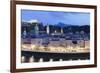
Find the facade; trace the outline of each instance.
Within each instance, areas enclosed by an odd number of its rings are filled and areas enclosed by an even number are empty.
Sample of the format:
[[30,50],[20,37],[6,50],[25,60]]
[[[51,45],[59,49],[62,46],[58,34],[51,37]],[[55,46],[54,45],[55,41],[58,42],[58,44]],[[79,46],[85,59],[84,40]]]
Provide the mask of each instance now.
[[[51,30],[48,24],[46,28],[46,33],[42,33],[40,36],[39,32],[41,32],[39,28],[39,22],[36,20],[32,20],[31,22],[30,20],[30,25],[28,25],[26,27],[28,26],[29,29],[29,26],[32,27],[34,27],[34,30],[33,28],[29,31],[32,32],[30,31],[35,31],[30,34],[33,34],[34,34],[34,38],[33,36],[32,38],[31,35],[29,35],[30,37],[26,38],[23,38],[22,36],[22,50],[26,50],[24,49],[35,51],[51,52],[66,53],[78,53],[82,52],[81,53],[85,52],[89,52],[90,47],[90,43],[89,36],[85,34],[84,33],[82,30],[82,34],[78,33],[79,32],[75,33],[70,32],[68,33],[64,33],[63,28],[62,30],[62,27],[60,31],[62,32],[57,32],[56,30],[52,33],[50,33],[50,29],[51,31],[52,29]],[[23,31],[24,37],[27,35],[27,34],[25,30]]]

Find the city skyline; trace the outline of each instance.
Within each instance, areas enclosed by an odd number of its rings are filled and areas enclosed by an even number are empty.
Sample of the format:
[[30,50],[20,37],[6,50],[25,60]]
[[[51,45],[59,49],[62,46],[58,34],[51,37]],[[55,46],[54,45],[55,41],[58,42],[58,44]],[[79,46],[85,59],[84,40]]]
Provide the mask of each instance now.
[[90,14],[89,13],[85,13],[81,12],[82,13],[78,12],[64,12],[58,11],[60,12],[56,11],[46,11],[32,10],[21,10],[21,15],[22,21],[28,21],[33,20],[33,19],[38,21],[42,23],[44,24],[42,25],[53,24],[54,25],[60,23],[68,24],[73,25],[90,25]]

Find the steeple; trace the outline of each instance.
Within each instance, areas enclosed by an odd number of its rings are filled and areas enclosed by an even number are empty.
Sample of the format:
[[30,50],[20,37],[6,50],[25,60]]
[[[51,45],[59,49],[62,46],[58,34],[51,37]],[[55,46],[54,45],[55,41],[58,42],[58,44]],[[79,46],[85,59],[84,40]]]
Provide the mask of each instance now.
[[61,34],[63,34],[63,28],[61,28]]
[[46,30],[48,35],[50,33],[50,29],[48,24]]

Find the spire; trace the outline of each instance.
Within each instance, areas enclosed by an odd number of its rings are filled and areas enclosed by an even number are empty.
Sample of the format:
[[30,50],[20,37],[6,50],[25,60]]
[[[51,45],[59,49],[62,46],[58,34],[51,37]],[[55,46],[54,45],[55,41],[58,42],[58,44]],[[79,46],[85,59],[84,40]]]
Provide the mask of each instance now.
[[46,29],[47,33],[48,34],[51,32],[49,31],[50,29],[48,24]]
[[63,34],[63,28],[61,28],[61,34]]

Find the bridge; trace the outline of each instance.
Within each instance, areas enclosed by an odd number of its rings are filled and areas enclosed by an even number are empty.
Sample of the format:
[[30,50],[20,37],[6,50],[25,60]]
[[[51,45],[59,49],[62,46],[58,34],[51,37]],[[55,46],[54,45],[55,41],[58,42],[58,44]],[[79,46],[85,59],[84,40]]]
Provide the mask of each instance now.
[[25,57],[24,62],[29,62],[29,60],[32,56],[34,60],[34,62],[39,62],[41,58],[43,62],[47,62],[51,60],[55,61],[64,60],[62,61],[73,60],[85,60],[90,59],[90,53],[89,52],[83,53],[59,53],[49,52],[45,52],[31,51],[26,51],[22,50],[21,53],[22,56]]

